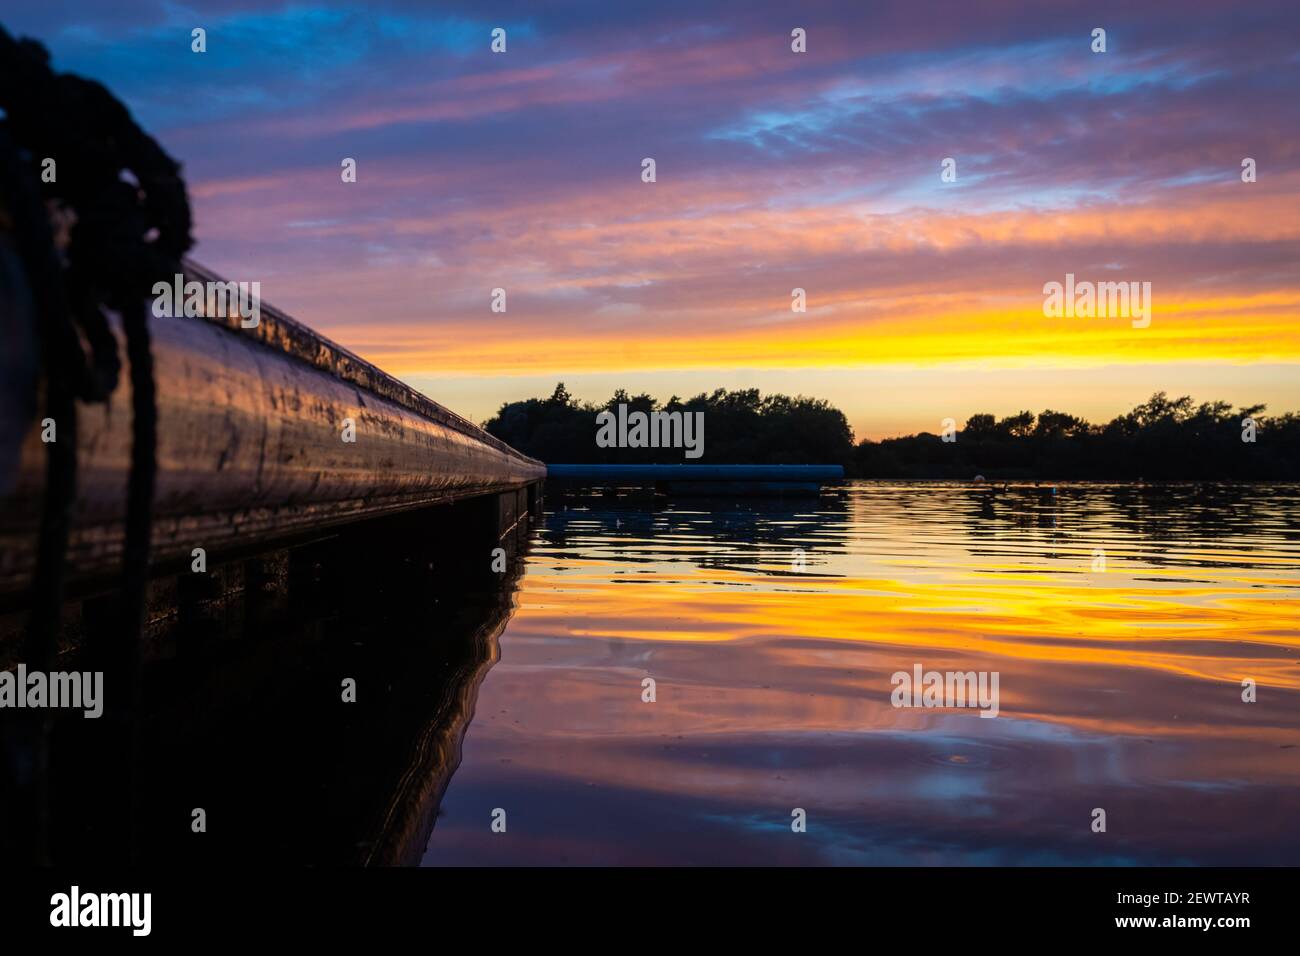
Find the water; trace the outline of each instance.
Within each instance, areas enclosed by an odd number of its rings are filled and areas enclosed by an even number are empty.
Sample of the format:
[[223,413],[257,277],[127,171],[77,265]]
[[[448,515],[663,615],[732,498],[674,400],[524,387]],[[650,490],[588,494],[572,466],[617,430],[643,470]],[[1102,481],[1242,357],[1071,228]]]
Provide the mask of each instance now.
[[[478,689],[477,706],[423,859],[424,864],[1300,864],[1300,622],[1300,486],[988,486],[856,483],[796,504],[551,496],[526,558],[513,616],[499,636],[499,657]],[[892,707],[892,673],[925,670],[999,672],[1000,715],[984,720],[973,710]],[[794,808],[806,811],[807,832],[791,832]],[[1257,682],[1257,702],[1243,703],[1243,678]],[[656,701],[642,702],[645,677],[655,680]],[[1093,832],[1094,809],[1105,810],[1106,832]],[[490,827],[497,809],[505,811],[506,832]]]

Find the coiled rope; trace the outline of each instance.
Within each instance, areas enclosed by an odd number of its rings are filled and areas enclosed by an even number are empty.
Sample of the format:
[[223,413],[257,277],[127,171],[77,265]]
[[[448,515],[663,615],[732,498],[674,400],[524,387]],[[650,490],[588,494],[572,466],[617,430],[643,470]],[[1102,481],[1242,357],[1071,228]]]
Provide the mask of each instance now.
[[[76,401],[105,402],[116,387],[121,370],[117,344],[104,310],[121,314],[132,390],[132,440],[120,592],[105,654],[114,669],[131,676],[127,704],[133,708],[139,699],[139,641],[145,613],[156,466],[157,411],[148,323],[148,299],[153,283],[181,273],[180,258],[191,246],[191,213],[179,165],[133,122],[128,110],[99,83],[50,69],[48,52],[37,41],[13,38],[0,26],[0,106],[7,116],[0,123],[0,191],[31,292],[45,384],[45,414],[56,422],[57,440],[47,444],[46,480],[30,613],[23,655],[32,670],[47,670],[57,654],[64,592],[64,566],[76,488]],[[43,723],[34,755],[37,790],[43,790],[49,722]],[[45,859],[43,792],[37,802],[35,856]],[[71,220],[66,246],[56,241],[51,214]],[[44,159],[56,160],[54,182],[41,180]]]

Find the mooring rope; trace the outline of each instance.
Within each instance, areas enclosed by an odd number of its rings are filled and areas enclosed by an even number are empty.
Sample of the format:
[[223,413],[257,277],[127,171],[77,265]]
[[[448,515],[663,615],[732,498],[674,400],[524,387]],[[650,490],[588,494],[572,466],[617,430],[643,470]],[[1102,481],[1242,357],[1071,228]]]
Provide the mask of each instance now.
[[[0,187],[32,295],[44,376],[46,414],[56,422],[56,440],[47,444],[46,483],[24,656],[30,667],[46,670],[56,657],[64,590],[64,570],[72,508],[76,497],[76,400],[104,403],[115,389],[121,372],[116,343],[104,309],[121,314],[130,370],[132,417],[131,467],[128,481],[121,587],[106,654],[131,680],[125,703],[133,710],[139,699],[140,634],[145,614],[156,467],[157,409],[148,323],[148,295],[155,282],[181,272],[180,257],[192,246],[190,209],[178,163],[135,124],[126,108],[99,83],[51,71],[46,48],[31,39],[15,40],[0,26],[0,106],[7,114],[0,126]],[[39,736],[36,770],[39,789],[43,789],[48,721]],[[66,247],[56,240],[50,215],[72,217]],[[42,177],[46,159],[54,160],[54,177]],[[43,834],[36,835],[36,856],[45,856]],[[41,805],[36,827],[41,831],[45,809]]]

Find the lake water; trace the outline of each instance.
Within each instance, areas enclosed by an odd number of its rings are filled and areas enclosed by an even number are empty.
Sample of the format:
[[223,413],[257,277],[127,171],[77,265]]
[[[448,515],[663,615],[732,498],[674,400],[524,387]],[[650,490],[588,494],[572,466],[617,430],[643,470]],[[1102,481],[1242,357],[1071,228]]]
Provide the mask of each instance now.
[[[1300,864],[1300,486],[970,485],[854,482],[804,501],[787,503],[551,495],[524,559],[513,615],[503,629],[422,862],[426,864]],[[893,707],[891,674],[923,671],[998,673],[999,713],[990,720],[970,708]],[[1243,680],[1255,681],[1255,702],[1243,702]],[[655,701],[643,701],[643,679],[653,678]],[[792,829],[796,808],[805,811],[805,832]],[[1094,832],[1095,810],[1105,810],[1105,832]],[[504,811],[505,833],[491,828],[497,810]]]

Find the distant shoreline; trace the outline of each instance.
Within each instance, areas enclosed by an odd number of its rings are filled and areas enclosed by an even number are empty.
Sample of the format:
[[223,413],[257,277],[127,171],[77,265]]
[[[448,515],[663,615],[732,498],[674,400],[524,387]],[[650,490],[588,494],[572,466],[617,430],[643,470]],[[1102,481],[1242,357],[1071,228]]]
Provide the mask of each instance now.
[[[1223,401],[1196,403],[1188,396],[1173,398],[1161,391],[1129,412],[1100,425],[1059,411],[1023,412],[999,419],[988,413],[973,414],[960,427],[953,417],[936,423],[940,432],[856,442],[843,412],[821,399],[720,389],[684,400],[672,395],[665,403],[647,394],[631,396],[620,389],[604,404],[578,403],[560,382],[550,397],[505,403],[483,428],[513,447],[544,462],[576,462],[592,464],[666,464],[693,461],[703,464],[835,464],[844,466],[847,479],[970,481],[981,475],[990,482],[1085,481],[1119,483],[1274,482],[1300,481],[1300,413],[1266,415],[1264,405],[1238,407]],[[631,414],[670,416],[700,421],[698,444],[688,449],[599,440],[602,420],[608,430],[615,409],[622,423]]]

